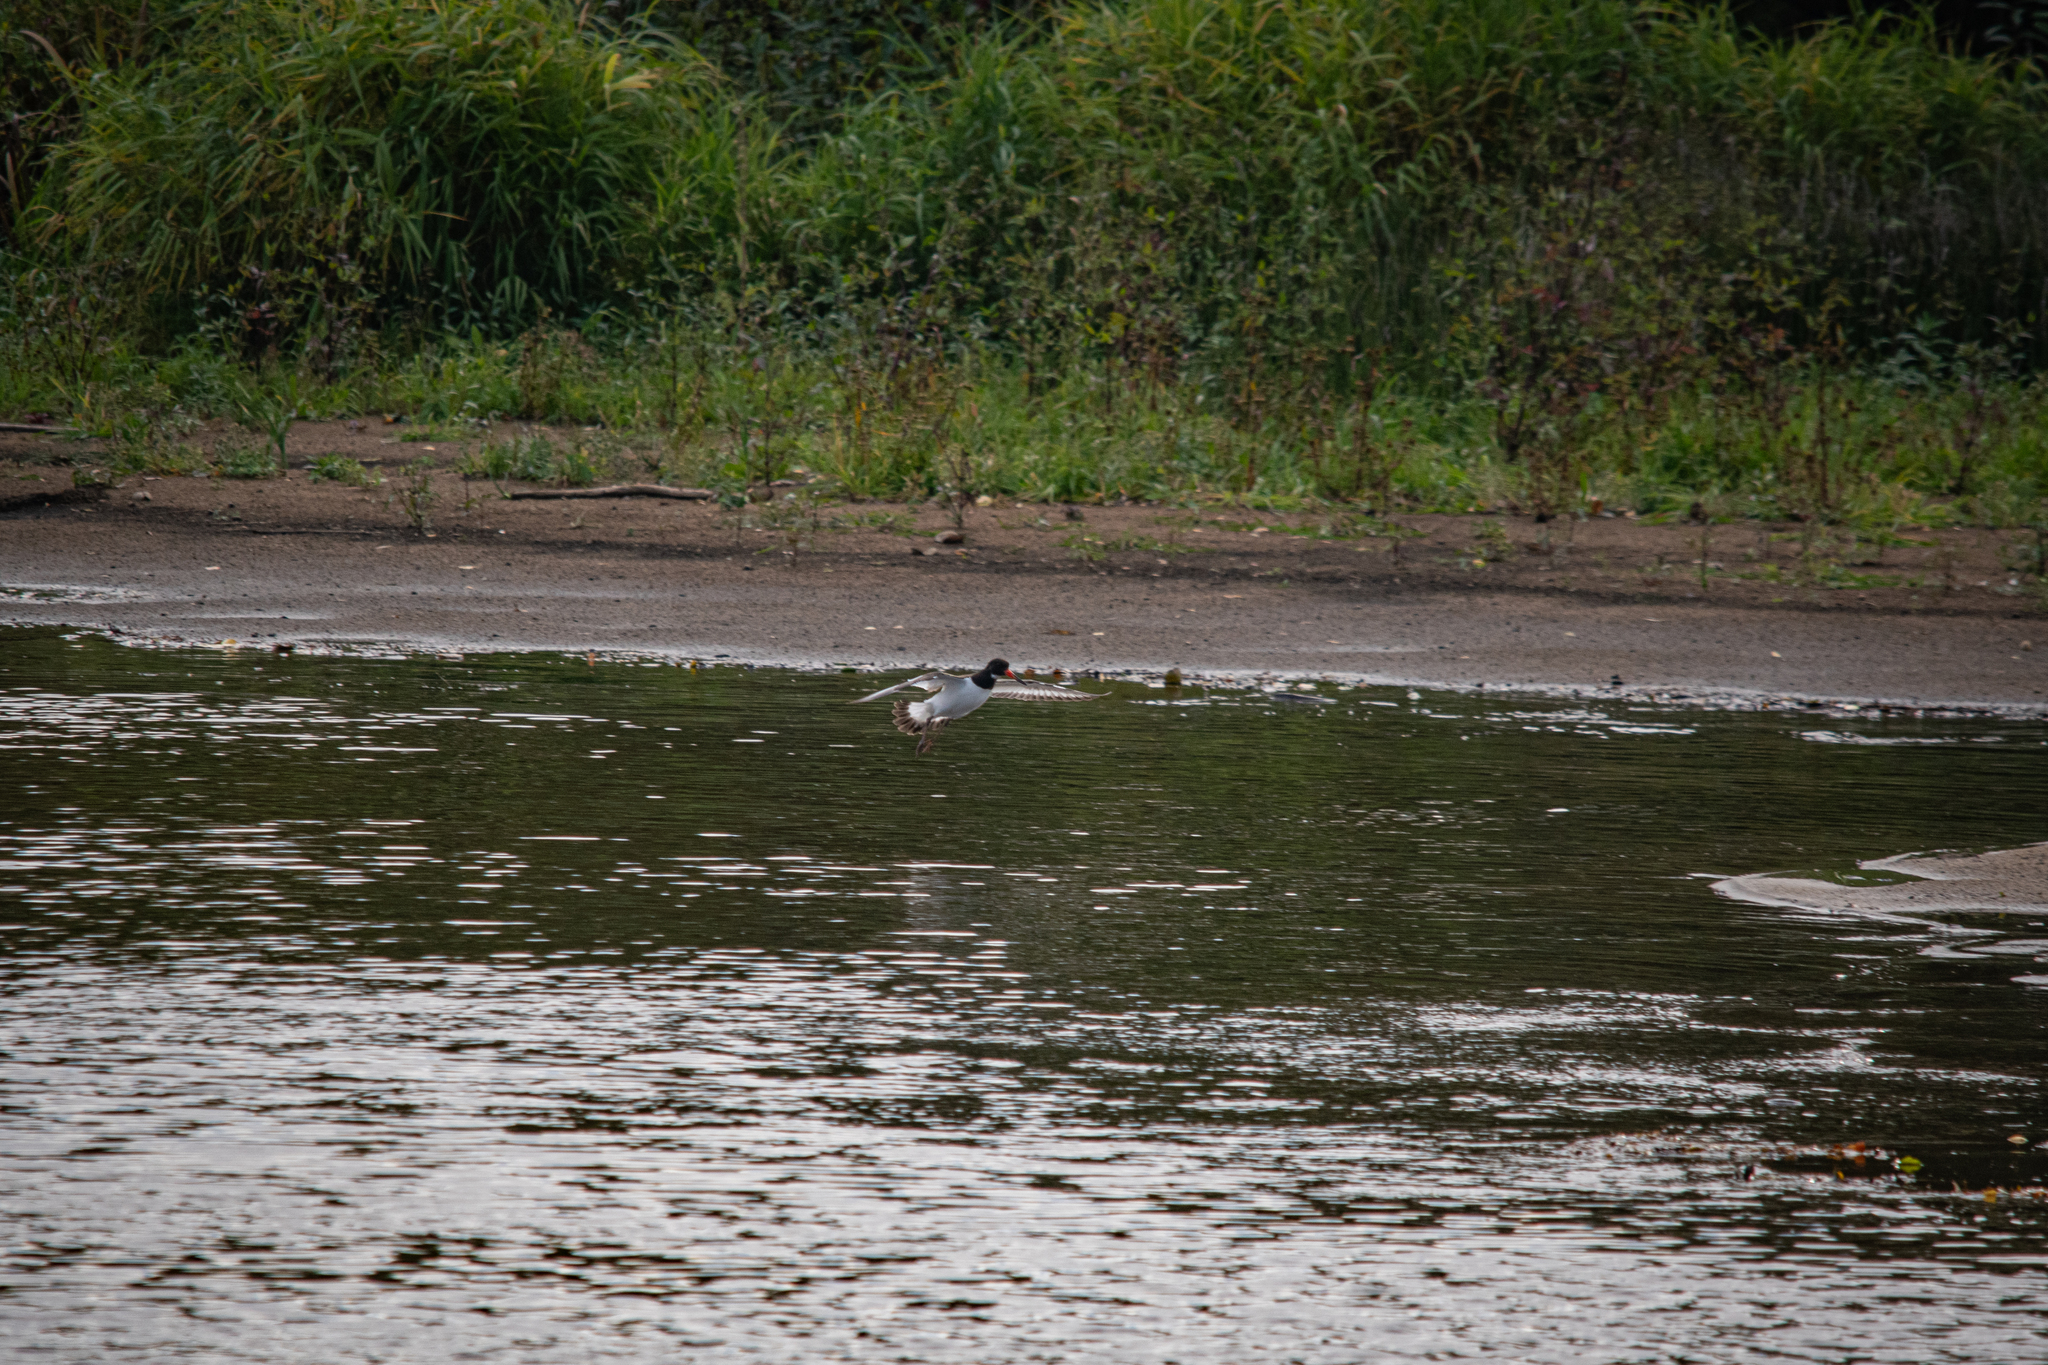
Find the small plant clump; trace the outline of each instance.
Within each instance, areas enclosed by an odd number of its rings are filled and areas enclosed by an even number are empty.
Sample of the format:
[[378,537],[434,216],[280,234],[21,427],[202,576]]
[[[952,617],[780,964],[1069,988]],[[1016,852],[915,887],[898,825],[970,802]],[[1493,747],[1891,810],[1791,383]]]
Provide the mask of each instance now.
[[1487,519],[1478,524],[1473,533],[1475,549],[1484,560],[1497,562],[1512,557],[1516,552],[1514,543],[1501,522],[1496,519]]
[[422,457],[404,466],[401,479],[395,487],[394,496],[410,527],[417,534],[425,535],[431,532],[431,511],[437,499],[433,461]]
[[[237,397],[235,405],[242,426],[265,437],[272,466],[268,472],[282,474],[288,463],[287,442],[291,426],[299,418],[300,376],[294,371],[280,369],[259,377]],[[246,467],[249,461],[238,444],[236,456],[238,469]],[[242,472],[230,477],[264,477],[264,474]]]
[[595,439],[571,443],[567,448],[559,447],[546,431],[526,429],[504,439],[492,438],[460,462],[459,471],[464,479],[485,479],[500,483],[515,481],[570,487],[589,487],[614,468],[621,452],[600,432]]
[[309,467],[309,479],[313,482],[329,481],[360,488],[374,487],[381,482],[381,478],[357,460],[334,452],[314,458]]
[[272,446],[238,433],[230,433],[217,440],[212,456],[213,470],[219,477],[235,479],[259,479],[275,477],[282,471]]
[[[175,405],[136,407],[121,412],[111,420],[107,454],[113,469],[121,473],[137,473],[160,477],[210,473],[208,461],[202,451],[188,440],[199,428],[199,420]],[[135,395],[145,401],[152,397],[168,398],[164,395]]]

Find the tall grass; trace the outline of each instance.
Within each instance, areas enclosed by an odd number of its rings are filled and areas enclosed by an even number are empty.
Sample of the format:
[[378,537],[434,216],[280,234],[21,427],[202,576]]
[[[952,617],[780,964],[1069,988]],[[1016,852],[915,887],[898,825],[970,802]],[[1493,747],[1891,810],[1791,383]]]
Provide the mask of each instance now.
[[[517,331],[546,307],[574,317],[648,297],[778,288],[816,300],[860,273],[885,290],[943,269],[958,297],[983,310],[1032,286],[1031,267],[1086,234],[1149,239],[1180,330],[1210,336],[1237,323],[1232,295],[1266,294],[1326,343],[1367,335],[1419,356],[1446,320],[1430,303],[1433,260],[1472,186],[1529,181],[1529,148],[1562,122],[1597,123],[1640,144],[1707,149],[1802,241],[1815,272],[1846,284],[1837,319],[1867,341],[1936,319],[1960,342],[2043,304],[2048,87],[2030,63],[1943,51],[1929,22],[1872,14],[1778,43],[1741,35],[1726,11],[1611,0],[1144,0],[1048,8],[1031,29],[961,26],[950,54],[933,55],[946,29],[925,27],[918,83],[890,84],[887,63],[853,81],[829,130],[794,139],[748,72],[723,73],[643,17],[599,27],[567,0],[188,0],[174,7],[178,41],[155,59],[70,67],[78,123],[15,232],[17,249],[128,261],[159,298],[187,307],[211,294],[290,314],[275,331],[355,300],[378,323]],[[1056,290],[1089,267],[1076,260],[1051,271]]]
[[186,298],[257,281],[255,307],[310,301],[332,310],[344,294],[424,306],[440,323],[514,325],[545,305],[572,306],[607,292],[609,250],[658,171],[672,160],[689,112],[716,86],[710,70],[655,34],[603,35],[580,28],[574,10],[543,0],[387,4],[374,1],[208,0],[182,8],[190,34],[177,58],[79,77],[80,126],[27,227],[41,247],[131,261],[147,288]]
[[[64,375],[15,385],[78,407],[87,390],[224,356],[271,375],[302,372],[327,405],[406,410],[435,419],[565,416],[663,432],[678,461],[757,489],[785,465],[831,468],[849,493],[958,495],[969,482],[1031,497],[1313,496],[1437,506],[1478,498],[1549,515],[1605,499],[1719,492],[1781,514],[1836,515],[1879,484],[1950,498],[2048,485],[2014,412],[2039,412],[2027,375],[2048,352],[2048,83],[2030,60],[1950,51],[1925,18],[1862,15],[1782,40],[1741,32],[1726,9],[1607,0],[1150,0],[1021,7],[1029,23],[919,21],[914,35],[815,34],[811,75],[724,70],[676,40],[661,6],[599,24],[565,0],[183,0],[146,61],[71,55],[61,71],[77,116],[14,230],[15,301],[0,301],[0,345],[61,358]],[[282,379],[242,377],[223,390],[285,392]]]

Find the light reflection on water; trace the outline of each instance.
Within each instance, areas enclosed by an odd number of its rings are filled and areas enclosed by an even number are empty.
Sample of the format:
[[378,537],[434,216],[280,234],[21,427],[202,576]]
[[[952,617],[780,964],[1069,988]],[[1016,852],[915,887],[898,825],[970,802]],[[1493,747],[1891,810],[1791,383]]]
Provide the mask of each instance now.
[[[16,799],[0,817],[7,1015],[0,1134],[8,1239],[0,1324],[19,1359],[326,1361],[781,1359],[1307,1361],[1376,1359],[1978,1361],[2037,1357],[2048,1246],[2038,1202],[1975,1192],[2038,1183],[2046,1165],[2005,1138],[2039,1131],[2044,992],[2023,987],[2038,923],[1872,924],[1718,901],[1707,876],[2040,837],[2040,726],[1830,720],[1829,736],[1956,741],[1916,746],[1814,741],[1811,720],[1327,691],[1340,705],[1281,709],[1251,695],[1136,693],[1078,715],[986,707],[915,764],[881,708],[846,709],[854,678],[483,661],[460,665],[164,656],[25,633],[0,642],[0,768]],[[1922,1158],[1921,1178],[1900,1183],[1884,1160],[1779,1159],[1777,1145],[1858,1141]]]

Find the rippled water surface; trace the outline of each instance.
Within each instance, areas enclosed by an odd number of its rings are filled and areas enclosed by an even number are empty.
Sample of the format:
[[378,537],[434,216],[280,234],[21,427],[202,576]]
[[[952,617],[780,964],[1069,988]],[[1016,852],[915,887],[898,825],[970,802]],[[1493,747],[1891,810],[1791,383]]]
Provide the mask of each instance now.
[[1875,922],[1734,904],[1707,889],[1717,874],[1852,871],[1858,858],[2048,838],[2048,735],[2039,725],[1746,715],[1323,688],[1331,706],[1124,685],[1091,706],[989,705],[915,762],[881,705],[846,707],[874,678],[506,659],[446,662],[159,653],[25,632],[0,636],[0,1008],[0,1336],[15,1361],[922,1361],[2031,1361],[2048,1349],[2047,1159],[2009,1139],[2042,1132],[2048,929],[2037,915]]

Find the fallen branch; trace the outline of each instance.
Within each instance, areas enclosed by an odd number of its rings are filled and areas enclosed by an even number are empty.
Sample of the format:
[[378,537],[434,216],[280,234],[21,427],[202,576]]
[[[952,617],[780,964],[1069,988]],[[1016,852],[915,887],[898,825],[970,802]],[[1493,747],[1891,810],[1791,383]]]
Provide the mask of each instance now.
[[650,484],[627,484],[596,488],[525,490],[512,492],[506,495],[510,500],[650,497],[689,500],[708,500],[716,496],[712,490],[696,488],[680,488]]
[[22,423],[0,422],[0,432],[63,435],[74,435],[81,434],[75,429]]

